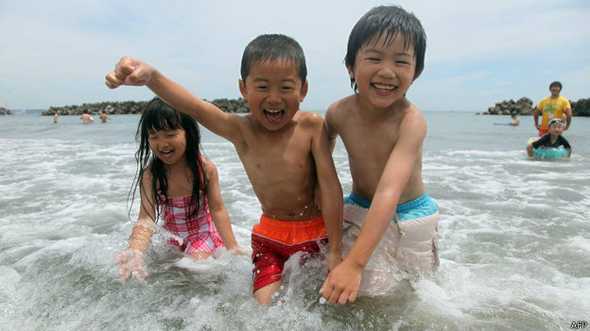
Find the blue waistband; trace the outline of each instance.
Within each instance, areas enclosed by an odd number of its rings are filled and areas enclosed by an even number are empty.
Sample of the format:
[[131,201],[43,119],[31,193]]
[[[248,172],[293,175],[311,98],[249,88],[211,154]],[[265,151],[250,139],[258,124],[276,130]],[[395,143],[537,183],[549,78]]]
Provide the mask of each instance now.
[[[438,212],[438,207],[434,199],[431,198],[428,194],[424,193],[415,199],[398,205],[396,209],[396,213],[401,221],[411,219],[432,215]],[[370,208],[371,201],[352,192],[345,199],[345,203],[351,203],[356,204],[366,209]]]

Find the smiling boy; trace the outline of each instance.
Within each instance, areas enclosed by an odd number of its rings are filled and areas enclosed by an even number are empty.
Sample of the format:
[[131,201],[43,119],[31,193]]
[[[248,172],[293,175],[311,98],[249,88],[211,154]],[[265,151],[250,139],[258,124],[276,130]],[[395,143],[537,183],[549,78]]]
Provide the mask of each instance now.
[[347,152],[353,184],[352,191],[345,201],[343,251],[346,257],[328,276],[319,293],[330,302],[342,304],[355,301],[358,295],[376,296],[390,293],[401,277],[434,271],[438,264],[437,242],[439,213],[437,203],[426,193],[422,177],[422,151],[427,129],[426,121],[419,109],[406,98],[406,93],[423,70],[426,44],[426,36],[419,20],[412,14],[397,6],[379,6],[370,10],[356,23],[350,34],[345,61],[354,93],[332,104],[326,115],[328,133],[333,145],[337,136],[341,137]]

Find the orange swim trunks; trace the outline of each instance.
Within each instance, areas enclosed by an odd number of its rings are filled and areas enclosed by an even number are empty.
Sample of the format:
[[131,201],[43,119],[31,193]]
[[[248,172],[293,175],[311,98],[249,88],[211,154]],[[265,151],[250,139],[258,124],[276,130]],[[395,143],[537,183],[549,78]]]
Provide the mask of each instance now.
[[252,258],[254,266],[253,275],[253,293],[259,289],[275,282],[280,281],[284,265],[290,256],[300,251],[310,254],[319,253],[320,249],[320,244],[325,245],[327,242],[327,236],[322,216],[302,221],[288,221],[275,219],[262,215],[259,223],[253,226],[251,243],[252,245]]

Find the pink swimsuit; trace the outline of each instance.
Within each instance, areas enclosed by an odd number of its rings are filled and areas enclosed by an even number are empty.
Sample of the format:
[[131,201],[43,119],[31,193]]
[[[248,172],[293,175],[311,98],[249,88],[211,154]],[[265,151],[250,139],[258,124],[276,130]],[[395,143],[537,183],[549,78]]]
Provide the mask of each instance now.
[[203,197],[200,203],[200,209],[195,217],[187,218],[190,212],[191,196],[185,196],[183,197],[168,197],[164,207],[164,215],[165,223],[163,227],[167,230],[182,238],[184,241],[181,245],[176,239],[170,239],[169,243],[180,248],[185,254],[190,255],[196,252],[201,252],[212,253],[218,248],[223,246],[223,242],[213,222],[208,206],[208,201],[206,197]]

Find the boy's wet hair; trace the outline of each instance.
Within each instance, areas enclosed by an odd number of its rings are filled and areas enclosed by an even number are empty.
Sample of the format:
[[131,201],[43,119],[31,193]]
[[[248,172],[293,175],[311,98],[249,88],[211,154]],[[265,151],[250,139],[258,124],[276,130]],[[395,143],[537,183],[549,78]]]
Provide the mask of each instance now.
[[[404,47],[409,48],[413,47],[416,61],[414,79],[418,78],[423,70],[426,46],[426,34],[419,20],[411,13],[398,6],[379,6],[373,8],[360,18],[351,31],[348,42],[347,51],[345,58],[345,63],[348,68],[354,68],[356,57],[359,50],[368,43],[376,40],[384,35],[387,46],[391,43],[400,35],[404,37]],[[351,77],[351,85],[356,92],[356,83],[353,77]]]
[[553,86],[555,86],[559,87],[560,90],[562,90],[562,85],[560,81],[553,81],[549,86],[550,90]]
[[197,122],[188,115],[178,112],[157,96],[146,104],[141,116],[136,133],[136,139],[139,143],[139,147],[135,155],[137,166],[136,174],[132,185],[132,189],[130,193],[131,207],[138,187],[142,196],[144,195],[143,186],[143,178],[146,168],[152,172],[152,181],[150,185],[154,194],[149,200],[155,202],[156,219],[152,221],[157,222],[163,206],[167,198],[168,185],[166,171],[164,163],[152,153],[149,143],[149,135],[155,131],[183,129],[185,131],[186,147],[185,156],[187,164],[191,171],[193,182],[191,201],[191,206],[196,206],[188,213],[195,216],[200,207],[199,203],[201,195],[205,194],[206,184],[203,166],[200,156],[200,132]]
[[305,58],[303,50],[297,41],[290,37],[279,34],[265,34],[257,37],[248,44],[245,49],[242,57],[241,66],[241,79],[245,81],[250,72],[251,66],[256,63],[265,61],[284,60],[292,61],[297,66],[298,75],[302,82],[306,82],[307,72]]

